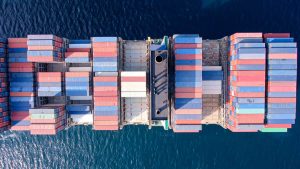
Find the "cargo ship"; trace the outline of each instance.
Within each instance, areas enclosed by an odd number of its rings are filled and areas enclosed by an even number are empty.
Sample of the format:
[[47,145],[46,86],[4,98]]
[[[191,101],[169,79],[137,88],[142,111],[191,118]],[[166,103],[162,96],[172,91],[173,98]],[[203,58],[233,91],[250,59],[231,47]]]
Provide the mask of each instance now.
[[295,123],[296,113],[297,57],[297,45],[289,33],[236,33],[232,35],[214,40],[205,40],[197,34],[176,34],[171,37],[165,36],[161,39],[131,40],[124,40],[119,37],[92,37],[87,40],[72,40],[49,34],[29,35],[24,38],[0,38],[1,89],[0,132],[8,130],[29,132],[34,135],[54,135],[66,129],[80,125],[91,125],[93,130],[100,131],[106,130],[113,131],[121,130],[127,125],[146,125],[150,128],[155,127],[162,127],[166,130],[172,130],[177,133],[193,133],[202,131],[202,125],[217,125],[233,132],[286,132]]

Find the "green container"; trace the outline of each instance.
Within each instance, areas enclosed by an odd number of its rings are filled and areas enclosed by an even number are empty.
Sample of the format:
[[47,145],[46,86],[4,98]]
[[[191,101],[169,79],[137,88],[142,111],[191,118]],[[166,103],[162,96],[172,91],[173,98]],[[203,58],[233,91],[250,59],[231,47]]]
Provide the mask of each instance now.
[[236,113],[239,114],[264,114],[264,112],[265,114],[264,109],[242,109],[236,108]]
[[262,132],[287,132],[287,128],[265,128],[263,129],[259,130]]
[[53,119],[57,118],[57,114],[31,114],[30,117],[32,119]]

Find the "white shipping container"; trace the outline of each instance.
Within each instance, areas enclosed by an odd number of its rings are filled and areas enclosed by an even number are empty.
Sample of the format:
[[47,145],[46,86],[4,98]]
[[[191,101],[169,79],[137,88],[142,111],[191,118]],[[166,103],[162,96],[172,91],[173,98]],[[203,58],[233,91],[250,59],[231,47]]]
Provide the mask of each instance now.
[[121,97],[146,97],[146,92],[121,92]]
[[146,82],[121,82],[121,91],[146,91]]
[[212,89],[206,90],[203,89],[203,94],[222,94],[222,90],[216,90]]
[[211,85],[216,86],[222,86],[222,81],[220,80],[213,80],[209,81],[202,81],[204,87],[205,86],[213,86]]
[[203,66],[203,71],[221,71],[222,70],[222,66]]
[[140,76],[145,77],[146,77],[146,72],[144,71],[124,71],[122,72],[121,73],[121,77],[142,77]]
[[93,114],[71,114],[70,117],[71,117],[73,122],[77,124],[81,124],[92,125],[93,123]]

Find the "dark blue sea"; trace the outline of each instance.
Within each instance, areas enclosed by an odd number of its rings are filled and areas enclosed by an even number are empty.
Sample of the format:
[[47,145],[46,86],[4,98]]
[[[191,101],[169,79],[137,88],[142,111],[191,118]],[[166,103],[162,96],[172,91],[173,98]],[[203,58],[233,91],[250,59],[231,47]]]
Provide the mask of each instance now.
[[[161,128],[154,128],[150,130],[145,126],[127,126],[119,132],[96,132],[91,130],[91,126],[73,127],[54,136],[32,136],[27,133],[11,132],[0,133],[0,168],[11,169],[75,168],[132,169],[161,169],[176,168],[185,169],[300,169],[300,117],[295,124],[287,133],[232,133],[217,126],[204,126],[203,132],[195,134],[175,134],[171,131],[165,131]],[[300,43],[300,0],[158,0],[0,0],[0,37],[23,37],[29,34],[54,34],[72,39],[84,39],[93,36],[119,36],[125,39],[144,39],[149,36],[156,38],[177,33],[198,33],[205,39],[219,38],[237,32],[290,32]]]

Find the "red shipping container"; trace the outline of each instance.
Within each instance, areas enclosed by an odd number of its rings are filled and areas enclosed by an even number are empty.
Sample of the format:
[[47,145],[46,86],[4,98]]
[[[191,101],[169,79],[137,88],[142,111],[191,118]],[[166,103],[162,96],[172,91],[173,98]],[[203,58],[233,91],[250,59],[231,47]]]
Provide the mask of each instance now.
[[27,43],[27,38],[8,38],[8,43]]
[[60,61],[52,56],[27,56],[27,60],[31,62],[48,62],[46,63],[51,62],[53,62]]
[[117,126],[118,125],[118,121],[94,121],[94,125],[99,126],[100,125],[101,127],[101,125],[105,126],[116,125]]
[[94,121],[118,121],[118,116],[94,116]]
[[30,121],[30,119],[29,114],[25,115],[11,115],[11,120],[15,121],[19,121],[23,120]]
[[262,33],[259,32],[255,33],[257,32],[253,33],[236,33],[230,36],[230,38],[231,40],[237,38],[262,38],[263,34],[262,36]]
[[202,44],[200,43],[196,44],[198,43],[192,44],[180,44],[176,43],[175,45],[174,43],[174,49],[185,48],[202,48]]
[[58,47],[52,46],[28,46],[28,50],[53,50],[57,51],[58,49]]
[[231,83],[232,86],[265,86],[265,82],[263,81],[258,82],[254,81],[255,82],[251,81],[247,82],[249,81],[240,82],[242,81],[234,82],[233,80]]
[[99,102],[117,102],[118,101],[118,97],[94,97],[94,101]]
[[7,98],[5,97],[1,97],[0,100],[1,104],[3,102],[7,102]]
[[98,126],[100,125],[94,125],[93,128],[95,130],[117,130],[120,128],[116,125],[104,125]]
[[27,43],[9,43],[8,46],[8,48],[27,48]]
[[283,86],[296,87],[297,86],[297,82],[295,81],[269,81],[267,82],[269,87],[279,87]]
[[115,47],[106,47],[104,48],[93,48],[93,52],[102,52],[100,53],[105,52],[107,52],[112,53],[110,52],[115,53],[117,53],[117,48]]
[[9,72],[34,72],[34,68],[9,68]]
[[293,126],[290,124],[265,124],[265,128],[290,128]]
[[31,129],[30,132],[30,134],[35,135],[56,135],[57,133],[58,132],[54,129],[47,129],[49,130],[41,129],[33,129],[35,130]]
[[176,65],[175,68],[175,70],[188,70],[186,71],[195,70],[202,70],[202,66],[190,66],[192,65],[184,66],[180,66]]
[[268,87],[268,92],[296,92],[296,87],[290,86],[275,87],[271,86],[273,87]]
[[239,65],[248,64],[246,65],[253,64],[261,64],[265,65],[266,64],[266,60],[264,59],[250,59],[246,60],[234,60],[230,62],[232,66],[233,65]]
[[266,33],[262,36],[265,38],[289,38],[290,37],[290,33]]
[[66,59],[68,57],[89,57],[89,52],[66,52],[65,55]]
[[116,52],[93,52],[93,57],[117,57],[118,53]]
[[89,77],[90,75],[90,73],[88,72],[66,72],[65,74],[66,78],[69,77]]
[[176,111],[175,109],[175,114],[201,114],[202,113],[202,109],[177,109]]
[[146,77],[144,76],[141,77],[137,76],[135,77],[121,77],[121,81],[124,82],[146,82]]
[[9,63],[9,67],[14,68],[34,68],[34,63],[28,62],[30,63]]
[[286,54],[282,53],[271,54],[269,52],[268,57],[270,59],[297,59],[297,53],[293,54],[285,53]]
[[202,93],[175,93],[175,98],[202,98]]
[[56,124],[31,124],[29,128],[31,129],[29,130],[40,130],[38,129],[45,130],[55,130],[62,125],[58,123]]
[[117,90],[115,91],[94,91],[94,96],[102,96],[100,97],[107,96],[118,96],[118,91]]
[[237,76],[236,79],[237,82],[257,82],[261,81],[264,82],[265,80],[265,76],[254,76],[248,75],[250,76]]
[[39,72],[37,73],[38,77],[61,77],[62,75],[62,73],[60,72]]
[[94,102],[94,105],[97,106],[117,106],[118,104],[118,102]]
[[105,77],[94,77],[94,82],[117,82],[118,78],[114,76],[109,76]]
[[56,123],[60,121],[59,119],[61,118],[57,118],[55,119],[32,119],[30,120],[32,124],[36,123],[49,124]]
[[94,91],[118,91],[118,87],[94,87]]
[[231,71],[230,73],[233,75],[240,77],[247,76],[245,77],[250,77],[248,76],[253,77],[251,76],[260,77],[265,77],[265,71]]
[[269,98],[268,96],[267,101],[269,103],[296,103],[296,98]]
[[200,125],[201,124],[201,120],[175,120],[175,124],[180,125],[180,124],[193,125],[198,125],[196,124]]
[[92,45],[93,48],[107,48],[105,47],[117,48],[117,42],[93,42]]
[[202,88],[198,87],[199,88],[180,88],[176,87],[175,89],[175,93],[202,93]]
[[61,82],[62,81],[62,77],[38,77],[37,80],[37,82]]

